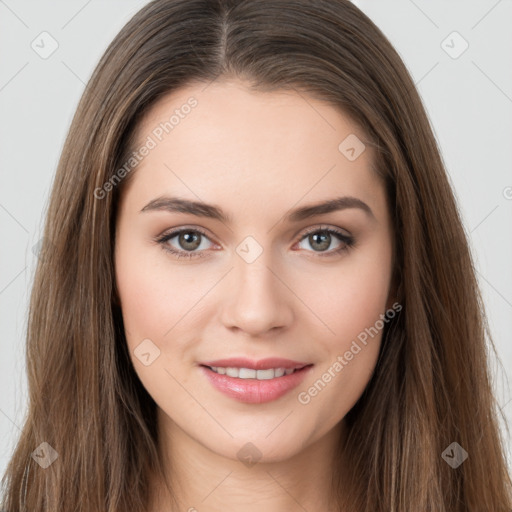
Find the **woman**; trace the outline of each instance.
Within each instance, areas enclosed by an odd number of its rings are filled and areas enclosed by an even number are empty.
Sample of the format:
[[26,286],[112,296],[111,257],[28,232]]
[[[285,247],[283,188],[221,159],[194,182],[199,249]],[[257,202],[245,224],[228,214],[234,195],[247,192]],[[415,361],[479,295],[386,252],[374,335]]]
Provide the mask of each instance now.
[[57,172],[45,229],[46,257],[40,260],[31,300],[27,342],[30,412],[4,478],[5,510],[159,511],[241,509],[398,512],[510,510],[512,499],[486,357],[487,326],[470,253],[452,191],[420,98],[402,61],[379,29],[348,0],[154,0],[135,15],[109,46],[87,86],[70,129]]

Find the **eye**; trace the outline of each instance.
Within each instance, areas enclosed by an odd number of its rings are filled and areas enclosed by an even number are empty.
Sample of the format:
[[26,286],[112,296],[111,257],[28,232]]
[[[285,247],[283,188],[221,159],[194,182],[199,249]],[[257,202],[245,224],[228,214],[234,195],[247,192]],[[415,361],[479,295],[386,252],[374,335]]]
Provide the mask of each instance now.
[[[319,256],[324,257],[337,255],[348,250],[354,246],[355,242],[354,238],[345,234],[337,229],[321,227],[310,230],[301,238],[300,243],[305,241],[313,248],[313,252],[320,253]],[[338,246],[331,250],[327,250],[331,245],[333,241],[333,234],[334,236],[334,240],[338,239]]]
[[[155,239],[155,241],[161,245],[164,250],[171,253],[177,258],[189,258],[202,257],[206,256],[207,243],[204,247],[203,241],[210,240],[205,232],[196,228],[183,228],[178,230],[173,231]],[[355,244],[355,240],[351,237],[336,229],[331,228],[317,227],[310,230],[300,239],[299,244],[306,240],[313,249],[313,251],[321,257],[335,256],[350,249]],[[327,251],[333,241],[334,234],[334,240],[338,240],[338,246],[331,250]],[[174,238],[177,246],[170,243]]]
[[[183,257],[187,258],[200,257],[204,257],[204,250],[208,247],[204,247],[202,243],[204,239],[208,239],[206,233],[196,228],[195,229],[187,228],[174,231],[156,239],[157,242],[160,243],[165,250],[175,255],[178,259]],[[176,237],[177,240],[178,248],[173,247],[169,242]]]

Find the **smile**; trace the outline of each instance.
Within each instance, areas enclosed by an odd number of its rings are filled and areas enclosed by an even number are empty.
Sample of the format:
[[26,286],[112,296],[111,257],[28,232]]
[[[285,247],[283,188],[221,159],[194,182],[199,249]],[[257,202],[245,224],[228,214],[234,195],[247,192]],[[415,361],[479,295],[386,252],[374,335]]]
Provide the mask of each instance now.
[[225,367],[208,367],[213,371],[221,375],[226,375],[230,377],[242,379],[248,379],[267,380],[292,374],[296,371],[296,369],[288,368],[281,368],[258,370],[247,368]]
[[212,387],[226,396],[240,402],[258,404],[273,401],[287,394],[301,384],[314,365],[310,364],[299,368],[286,368],[281,367],[262,369],[254,369],[243,367],[224,367],[202,365],[198,366]]

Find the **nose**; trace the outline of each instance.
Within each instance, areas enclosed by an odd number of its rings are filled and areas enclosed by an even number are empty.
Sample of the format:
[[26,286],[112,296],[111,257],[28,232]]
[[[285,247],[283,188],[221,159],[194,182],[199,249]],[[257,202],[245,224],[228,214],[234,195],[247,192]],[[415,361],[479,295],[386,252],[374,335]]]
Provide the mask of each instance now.
[[234,267],[224,283],[225,300],[221,301],[221,319],[226,328],[233,330],[240,330],[252,336],[261,336],[272,330],[276,331],[290,325],[293,320],[293,293],[287,286],[285,276],[278,270],[272,267],[276,267],[267,251],[263,252],[256,260],[249,263],[237,255],[234,255]]

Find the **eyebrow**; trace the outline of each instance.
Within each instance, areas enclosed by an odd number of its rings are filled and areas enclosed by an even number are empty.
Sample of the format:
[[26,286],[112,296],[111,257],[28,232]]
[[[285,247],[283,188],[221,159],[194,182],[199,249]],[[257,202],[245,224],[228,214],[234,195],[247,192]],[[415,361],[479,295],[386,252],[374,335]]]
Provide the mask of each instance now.
[[[190,200],[173,197],[163,197],[165,196],[154,199],[141,209],[140,213],[154,211],[163,211],[189,214],[201,217],[205,217],[215,219],[227,224],[232,222],[231,216],[227,214],[218,206]],[[352,208],[360,209],[373,219],[376,217],[371,209],[366,203],[359,199],[351,196],[344,196],[317,203],[308,205],[292,210],[284,216],[284,220],[288,222],[297,222],[314,216]]]

